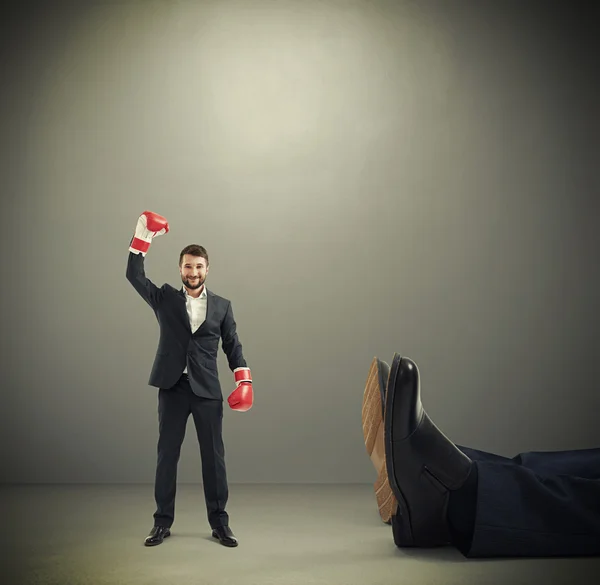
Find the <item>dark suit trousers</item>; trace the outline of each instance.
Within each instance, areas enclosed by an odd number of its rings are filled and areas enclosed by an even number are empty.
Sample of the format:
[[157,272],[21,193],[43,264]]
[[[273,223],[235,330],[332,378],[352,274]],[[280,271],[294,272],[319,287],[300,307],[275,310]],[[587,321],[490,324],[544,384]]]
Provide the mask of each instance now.
[[[554,452],[534,452],[522,453],[511,459],[469,448],[459,446],[460,450],[472,459],[476,467],[477,482],[472,492],[474,520],[467,538],[457,539],[453,542],[466,557],[520,557],[593,556],[600,555],[600,449],[590,449]],[[460,517],[460,510],[454,509],[451,516]],[[467,515],[469,504],[463,509]]]
[[192,414],[200,447],[204,493],[209,523],[212,528],[228,525],[229,519],[225,509],[228,498],[228,492],[222,435],[223,401],[201,398],[192,392],[187,376],[183,375],[171,389],[160,389],[158,404],[159,426],[158,454],[155,483],[155,497],[157,508],[154,517],[156,525],[170,527],[174,521],[177,469],[189,415]]

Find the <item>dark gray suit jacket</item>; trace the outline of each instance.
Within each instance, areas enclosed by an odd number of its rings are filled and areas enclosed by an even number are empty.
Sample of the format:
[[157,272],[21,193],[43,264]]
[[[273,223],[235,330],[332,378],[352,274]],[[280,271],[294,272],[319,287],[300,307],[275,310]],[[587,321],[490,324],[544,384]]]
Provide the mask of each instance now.
[[[135,289],[154,311],[160,327],[160,338],[148,385],[160,388],[169,389],[178,381],[186,365],[192,390],[200,397],[223,400],[218,374],[217,363],[218,348],[220,338],[231,370],[240,367],[248,367],[242,352],[242,346],[238,338],[235,322],[230,301],[213,293],[207,289],[207,310],[206,319],[196,332],[192,333],[186,306],[185,292],[164,283],[159,289],[145,274],[143,255],[130,252],[127,265],[126,276]],[[234,384],[232,377],[231,389],[233,392]]]

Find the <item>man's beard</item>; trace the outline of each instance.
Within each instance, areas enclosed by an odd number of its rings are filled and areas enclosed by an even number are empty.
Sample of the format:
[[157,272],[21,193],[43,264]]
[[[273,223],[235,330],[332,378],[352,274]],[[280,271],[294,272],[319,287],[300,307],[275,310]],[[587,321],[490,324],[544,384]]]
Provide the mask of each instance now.
[[191,281],[187,279],[182,277],[182,281],[185,286],[190,289],[193,290],[200,288],[204,283],[205,279],[199,277],[195,280]]

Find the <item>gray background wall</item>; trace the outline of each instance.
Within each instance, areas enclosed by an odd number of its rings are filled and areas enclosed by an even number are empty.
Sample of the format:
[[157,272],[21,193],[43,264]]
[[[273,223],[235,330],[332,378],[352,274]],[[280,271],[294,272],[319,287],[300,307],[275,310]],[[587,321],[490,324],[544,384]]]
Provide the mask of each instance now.
[[[229,478],[233,482],[372,482],[375,477],[361,439],[361,398],[372,356],[390,360],[394,351],[413,357],[421,368],[424,405],[438,425],[456,442],[511,455],[518,451],[598,446],[599,429],[597,302],[600,296],[597,90],[590,3],[257,0],[189,2],[83,2],[14,8],[4,15],[1,149],[2,221],[1,481],[7,482],[153,482],[157,431],[157,390],[146,386],[159,332],[152,313],[125,279],[127,249],[138,215],[147,208],[168,217],[172,231],[154,242],[145,264],[154,282],[178,285],[177,254],[190,242],[205,244],[211,256],[210,289],[232,300],[245,353],[255,379],[256,407],[245,415],[226,410],[224,425]],[[199,454],[191,419],[180,465],[180,482],[200,482]],[[223,353],[219,363],[224,391],[234,388]]]

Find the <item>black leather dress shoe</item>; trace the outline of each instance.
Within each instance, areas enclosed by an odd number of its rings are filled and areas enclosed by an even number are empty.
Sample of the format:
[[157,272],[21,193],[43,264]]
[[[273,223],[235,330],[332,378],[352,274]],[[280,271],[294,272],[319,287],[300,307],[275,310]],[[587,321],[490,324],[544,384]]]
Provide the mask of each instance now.
[[154,526],[146,538],[144,542],[145,546],[155,546],[161,544],[166,537],[170,536],[170,529],[166,527],[160,526]]
[[423,408],[420,397],[420,384],[418,366],[411,360],[396,353],[393,358],[386,392],[385,423],[385,442],[386,464],[390,484],[398,503],[397,513],[391,517],[395,544],[399,547],[433,547],[448,544],[450,540],[446,515],[450,491],[460,488],[468,477],[472,463],[433,423]]
[[218,539],[222,545],[229,547],[234,547],[238,546],[238,541],[229,527],[230,526],[221,526],[213,529],[212,536]]

